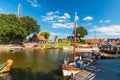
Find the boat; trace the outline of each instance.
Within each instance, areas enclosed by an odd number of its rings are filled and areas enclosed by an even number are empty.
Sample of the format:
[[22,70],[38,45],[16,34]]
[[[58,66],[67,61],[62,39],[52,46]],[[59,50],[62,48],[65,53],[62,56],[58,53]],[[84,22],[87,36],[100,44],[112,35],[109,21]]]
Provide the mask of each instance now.
[[[69,50],[69,49],[73,51],[73,60],[74,61],[70,62],[65,58],[64,60],[64,64],[62,64],[62,75],[63,77],[68,76],[72,76],[78,73],[83,69],[85,69],[88,65],[96,60],[95,58],[95,54],[96,54],[94,49],[92,48],[94,47],[89,46],[79,47],[80,50],[81,48],[81,52],[84,51],[82,52],[86,52],[90,51],[91,55],[87,56],[86,57],[81,55],[77,56],[76,54],[77,50],[76,45],[77,47],[76,42],[76,18],[77,14],[75,14],[74,29],[74,46],[72,47],[64,47],[64,49]],[[70,49],[71,48],[73,49]]]
[[[74,49],[76,49],[76,52],[92,52],[94,49],[94,51],[99,52],[99,48],[98,47],[90,46],[86,45],[88,46],[85,45],[81,45],[83,46],[78,46]],[[63,50],[73,51],[73,46],[63,46]]]
[[77,62],[75,62],[75,58],[76,54],[75,53],[76,39],[76,21],[77,13],[75,13],[75,17],[74,26],[74,41],[73,54],[73,60],[74,58],[73,62],[71,62],[69,63],[65,58],[64,60],[64,64],[62,64],[62,75],[63,77],[67,76],[71,76],[73,74],[74,75],[81,71],[80,66],[79,67],[77,66],[76,65]]
[[0,74],[4,73],[9,72],[11,67],[13,63],[13,60],[12,59],[8,59],[6,63],[0,64]]
[[80,68],[78,68],[74,66],[70,65],[66,65],[62,64],[62,73],[63,77],[66,76],[71,76],[71,74],[76,74],[81,71]]

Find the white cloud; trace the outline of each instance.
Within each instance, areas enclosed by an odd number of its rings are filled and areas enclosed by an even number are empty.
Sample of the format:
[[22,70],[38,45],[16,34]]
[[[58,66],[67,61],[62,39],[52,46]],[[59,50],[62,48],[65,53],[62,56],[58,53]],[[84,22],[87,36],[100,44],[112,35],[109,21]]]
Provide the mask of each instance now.
[[103,20],[100,20],[99,23],[103,23]]
[[92,24],[93,23],[88,23],[83,26],[91,26]]
[[67,33],[66,34],[62,34],[65,36],[67,36],[65,37],[72,35]]
[[54,17],[55,16],[49,16],[45,17],[47,16],[42,16],[43,19],[41,20],[46,21],[53,21]]
[[51,10],[51,12],[47,12],[45,16],[41,16],[43,21],[56,22],[55,19],[58,17],[59,11],[52,12]]
[[111,22],[111,20],[106,20],[103,22],[107,23]]
[[111,22],[111,20],[100,20],[99,23],[107,23]]
[[88,16],[82,19],[85,20],[90,20],[88,21],[93,20],[93,17],[89,16]]
[[52,36],[61,35],[61,33],[50,32],[51,37]]
[[27,2],[31,3],[31,6],[35,7],[39,7],[38,6],[37,0],[27,0]]
[[72,34],[65,33],[67,34],[60,33],[50,32],[51,36],[58,36],[60,39],[61,35],[63,36],[64,34],[65,37],[70,35]]
[[53,15],[53,12],[48,12],[47,14],[48,16]]
[[5,12],[1,7],[0,9],[0,13],[4,13]]
[[51,27],[56,28],[73,28],[73,23],[53,23],[53,26]]
[[79,16],[75,16],[75,21],[78,21],[79,20]]
[[70,15],[68,13],[64,13],[64,15],[66,18],[70,18]]
[[57,21],[59,22],[63,22],[65,21],[61,19],[59,20]]
[[116,35],[116,36],[120,35],[120,25],[111,25],[109,26],[97,27],[91,30],[92,31],[94,31],[97,30],[95,31],[105,35]]
[[44,16],[42,16],[42,20],[46,22],[50,22],[52,24],[52,28],[72,28],[73,26],[73,22],[70,22],[70,17],[69,13],[63,13],[63,15],[61,15],[59,11],[55,11],[53,12],[54,11],[46,13],[46,15]]
[[52,11],[45,14],[48,16],[53,16],[51,15],[59,14],[59,11],[52,12]]

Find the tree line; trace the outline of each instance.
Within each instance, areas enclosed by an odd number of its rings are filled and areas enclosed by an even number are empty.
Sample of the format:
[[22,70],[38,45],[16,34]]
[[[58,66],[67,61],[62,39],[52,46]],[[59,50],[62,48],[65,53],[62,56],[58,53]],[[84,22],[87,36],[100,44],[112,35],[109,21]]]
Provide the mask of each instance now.
[[27,36],[31,34],[40,32],[40,25],[38,25],[36,20],[35,19],[30,17],[31,16],[26,16],[18,17],[14,14],[0,14],[0,40],[4,41],[7,42],[5,41],[9,42],[16,41],[20,41],[20,42],[26,39]]
[[[38,25],[37,20],[36,20],[33,18],[29,16],[25,16],[19,17],[17,15],[13,14],[0,14],[0,41],[3,40],[1,41],[8,42],[21,42],[26,39],[26,37],[30,35],[31,34],[38,34],[36,33],[40,32],[40,25]],[[84,27],[80,26],[78,28],[77,26],[76,32],[76,36],[81,42],[81,38],[82,38],[86,35],[88,34],[86,29]],[[48,39],[50,35],[50,33],[46,31],[43,32],[42,31],[40,35],[44,36],[46,40],[47,39]],[[74,31],[73,32],[74,34]]]

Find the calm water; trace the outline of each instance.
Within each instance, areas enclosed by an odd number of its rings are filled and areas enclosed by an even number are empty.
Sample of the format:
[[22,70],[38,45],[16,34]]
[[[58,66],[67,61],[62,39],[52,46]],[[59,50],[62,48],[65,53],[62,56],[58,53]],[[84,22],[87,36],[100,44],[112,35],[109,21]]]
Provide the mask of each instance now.
[[6,62],[6,60],[10,58],[14,60],[14,63],[11,70],[9,75],[7,77],[1,78],[0,79],[1,80],[66,80],[66,79],[62,77],[61,67],[61,63],[62,64],[66,54],[67,53],[69,52],[64,52],[61,50],[57,49],[53,50],[55,49],[51,49],[49,50],[30,50],[32,51],[28,50],[19,52],[12,53],[14,52],[4,53],[0,53],[0,63],[2,63]]

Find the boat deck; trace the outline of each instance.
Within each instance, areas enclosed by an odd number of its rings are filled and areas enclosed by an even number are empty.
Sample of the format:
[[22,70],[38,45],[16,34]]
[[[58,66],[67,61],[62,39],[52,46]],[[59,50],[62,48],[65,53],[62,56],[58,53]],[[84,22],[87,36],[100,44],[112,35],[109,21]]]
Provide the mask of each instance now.
[[105,60],[98,60],[94,63],[92,64],[94,65],[90,65],[90,66],[85,69],[87,70],[82,70],[82,71],[75,75],[75,80],[120,80],[120,59],[107,59]]

